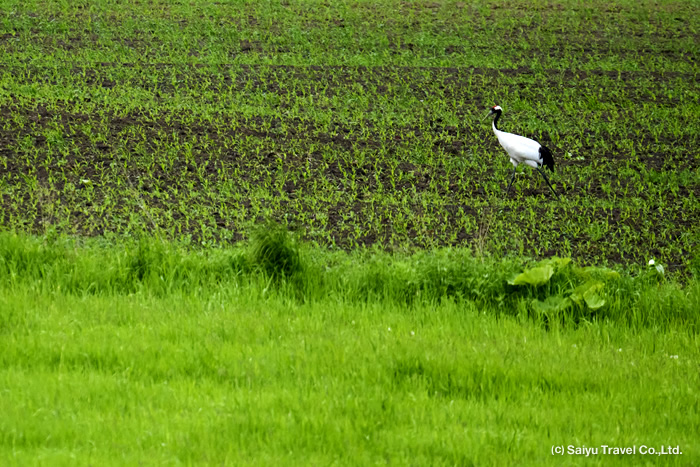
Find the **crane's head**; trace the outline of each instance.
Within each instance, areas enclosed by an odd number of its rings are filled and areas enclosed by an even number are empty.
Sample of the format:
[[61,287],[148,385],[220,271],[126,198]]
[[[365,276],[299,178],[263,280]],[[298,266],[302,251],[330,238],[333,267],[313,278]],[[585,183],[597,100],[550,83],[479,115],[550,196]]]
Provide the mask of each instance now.
[[490,110],[490,111],[485,118],[496,114],[500,114],[502,112],[502,108],[498,105],[494,105]]

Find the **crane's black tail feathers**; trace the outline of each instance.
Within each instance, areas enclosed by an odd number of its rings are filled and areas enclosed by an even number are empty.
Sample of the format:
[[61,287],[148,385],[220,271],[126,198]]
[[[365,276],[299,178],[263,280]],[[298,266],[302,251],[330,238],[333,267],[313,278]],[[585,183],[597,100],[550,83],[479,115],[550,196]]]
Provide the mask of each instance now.
[[554,162],[552,154],[550,150],[544,146],[540,146],[539,151],[540,155],[543,161],[543,165],[553,172],[554,170]]

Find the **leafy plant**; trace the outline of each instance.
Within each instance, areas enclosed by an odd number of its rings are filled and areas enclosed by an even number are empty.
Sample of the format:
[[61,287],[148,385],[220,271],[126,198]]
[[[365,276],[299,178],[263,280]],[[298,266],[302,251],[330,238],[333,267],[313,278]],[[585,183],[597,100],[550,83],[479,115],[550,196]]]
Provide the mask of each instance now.
[[[533,310],[537,316],[546,316],[548,322],[570,309],[576,312],[574,316],[577,320],[580,316],[587,316],[602,309],[605,305],[606,301],[601,294],[605,286],[603,281],[595,279],[590,279],[576,285],[576,277],[589,277],[593,275],[600,275],[598,269],[589,267],[584,269],[574,268],[560,281],[562,284],[555,291],[550,287],[544,297],[539,293],[530,303]],[[541,262],[539,266],[528,269],[508,279],[508,284],[516,286],[528,286],[537,288],[549,283],[556,272],[563,272],[571,262],[571,258],[559,258],[555,257]],[[603,270],[603,274],[614,278],[620,274]]]

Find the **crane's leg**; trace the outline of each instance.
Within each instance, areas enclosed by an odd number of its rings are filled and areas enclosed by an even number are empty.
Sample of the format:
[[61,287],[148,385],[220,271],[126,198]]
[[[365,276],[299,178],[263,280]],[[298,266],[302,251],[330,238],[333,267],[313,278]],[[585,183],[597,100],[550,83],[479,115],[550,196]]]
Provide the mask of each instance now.
[[514,167],[510,181],[507,188],[506,195],[507,197],[508,195],[510,190],[513,182],[515,178],[516,172],[516,168],[514,165]]
[[551,190],[557,198],[558,199],[560,199],[559,196],[553,188],[545,174],[538,166],[537,169],[544,179]]

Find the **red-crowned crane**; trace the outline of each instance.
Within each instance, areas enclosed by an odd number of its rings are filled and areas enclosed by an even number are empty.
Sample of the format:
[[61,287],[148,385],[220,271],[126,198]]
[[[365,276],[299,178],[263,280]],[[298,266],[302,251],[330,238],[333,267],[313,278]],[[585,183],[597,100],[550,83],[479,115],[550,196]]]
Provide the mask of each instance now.
[[489,113],[485,118],[495,114],[492,124],[493,131],[497,137],[500,144],[507,152],[514,167],[512,175],[506,191],[506,196],[508,195],[515,177],[517,166],[522,163],[534,168],[538,170],[555,196],[559,197],[555,191],[544,173],[541,169],[543,165],[553,172],[554,168],[554,161],[551,153],[548,148],[533,140],[522,136],[502,131],[497,128],[497,124],[502,112],[502,108],[498,105],[492,107]]

